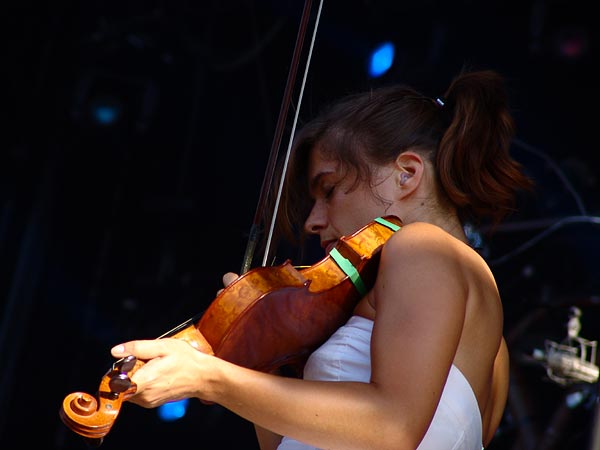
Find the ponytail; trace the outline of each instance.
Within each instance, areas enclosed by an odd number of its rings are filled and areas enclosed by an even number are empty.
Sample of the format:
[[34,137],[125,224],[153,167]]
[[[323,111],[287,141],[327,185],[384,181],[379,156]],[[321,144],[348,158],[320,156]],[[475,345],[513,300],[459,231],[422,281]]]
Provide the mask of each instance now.
[[522,189],[531,189],[532,181],[523,174],[521,165],[510,156],[509,151],[510,144],[515,132],[515,125],[508,108],[507,96],[502,78],[494,71],[480,71],[461,74],[454,79],[444,96],[443,103],[439,102],[443,111],[448,117],[448,126],[440,141],[435,161],[440,183],[448,198],[456,206],[460,219],[475,221],[480,217],[489,217],[494,225],[501,221],[506,215],[514,210],[515,202],[515,191]]

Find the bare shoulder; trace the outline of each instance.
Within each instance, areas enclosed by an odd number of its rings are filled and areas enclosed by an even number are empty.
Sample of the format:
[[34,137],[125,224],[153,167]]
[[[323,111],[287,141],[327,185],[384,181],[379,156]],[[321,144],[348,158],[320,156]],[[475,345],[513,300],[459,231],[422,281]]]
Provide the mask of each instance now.
[[436,225],[420,222],[407,224],[386,242],[382,252],[380,267],[380,274],[387,279],[409,278],[418,282],[422,291],[425,286],[439,286],[443,285],[446,292],[453,293],[453,297],[456,301],[470,298],[467,292],[473,292],[474,286],[495,291],[495,281],[490,269],[484,259],[472,248],[467,244],[454,237]]
[[[425,308],[432,307],[431,302],[446,302],[444,309],[459,306],[455,303],[463,303],[466,298],[469,287],[469,274],[472,270],[464,267],[466,256],[470,251],[469,247],[439,227],[428,223],[415,222],[405,225],[389,239],[383,247],[376,285],[394,286],[395,295],[388,296],[395,303],[402,303],[406,300],[411,308],[421,307]],[[381,307],[381,302],[388,297],[379,294],[377,302]],[[424,298],[416,304],[411,301],[416,296]],[[441,285],[445,288],[440,290]]]
[[390,256],[404,257],[427,256],[445,257],[449,260],[459,257],[464,257],[464,253],[472,253],[476,254],[468,245],[460,241],[438,226],[429,223],[421,222],[415,222],[404,226],[390,238],[384,247],[385,252],[391,254]]

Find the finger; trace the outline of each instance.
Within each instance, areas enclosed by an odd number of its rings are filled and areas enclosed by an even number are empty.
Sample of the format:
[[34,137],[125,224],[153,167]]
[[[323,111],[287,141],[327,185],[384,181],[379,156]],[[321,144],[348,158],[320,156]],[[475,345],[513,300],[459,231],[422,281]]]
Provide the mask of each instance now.
[[111,355],[117,358],[132,355],[142,360],[150,360],[165,355],[166,351],[164,343],[159,340],[138,340],[136,341],[130,341],[116,346],[111,349]]
[[228,272],[223,275],[222,280],[224,285],[227,286],[236,280],[240,276],[237,274],[232,272]]

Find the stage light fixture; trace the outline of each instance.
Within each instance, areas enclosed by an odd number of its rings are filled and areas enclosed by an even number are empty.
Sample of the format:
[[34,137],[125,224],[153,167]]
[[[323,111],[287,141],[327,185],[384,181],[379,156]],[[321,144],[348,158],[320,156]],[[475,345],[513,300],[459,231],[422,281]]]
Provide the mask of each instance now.
[[183,399],[183,400],[166,403],[158,407],[157,412],[160,419],[166,422],[172,422],[180,419],[185,416],[187,409],[188,403],[188,399]]
[[90,105],[92,119],[97,124],[101,126],[109,126],[118,122],[122,114],[122,108],[120,103],[117,99],[110,97],[101,97],[93,100]]
[[370,77],[375,78],[381,76],[390,69],[394,61],[395,47],[392,42],[387,41],[380,44],[373,50],[369,58],[368,67],[368,72]]

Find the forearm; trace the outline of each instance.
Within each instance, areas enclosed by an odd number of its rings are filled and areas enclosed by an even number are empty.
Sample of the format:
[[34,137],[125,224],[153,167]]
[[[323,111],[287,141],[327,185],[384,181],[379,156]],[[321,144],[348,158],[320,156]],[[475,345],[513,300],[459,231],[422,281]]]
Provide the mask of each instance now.
[[375,385],[366,383],[316,382],[274,376],[227,364],[211,388],[211,400],[215,401],[248,420],[281,435],[285,435],[320,448],[332,448],[358,449],[371,448],[386,449],[416,448],[416,443],[410,437],[407,411],[402,412],[402,406],[392,407],[392,400]]

